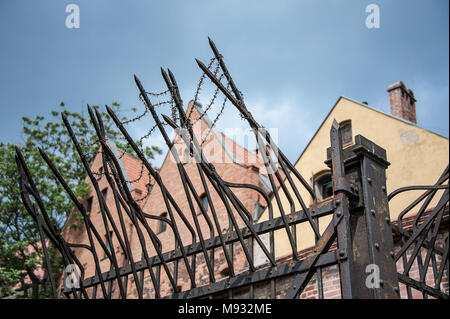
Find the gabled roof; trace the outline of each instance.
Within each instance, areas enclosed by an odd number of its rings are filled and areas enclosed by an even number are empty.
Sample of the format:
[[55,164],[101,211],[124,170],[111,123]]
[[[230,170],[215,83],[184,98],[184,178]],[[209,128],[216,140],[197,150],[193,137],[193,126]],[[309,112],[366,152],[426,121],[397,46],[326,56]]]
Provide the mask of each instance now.
[[[109,137],[107,143],[112,152],[115,156],[120,166],[121,171],[125,179],[128,183],[128,188],[131,192],[135,189],[145,192],[148,181],[149,180],[144,177],[148,176],[148,171],[141,161],[141,160],[133,155],[126,152],[118,148],[117,147],[113,139]],[[100,146],[96,155],[91,165],[91,169],[95,163],[101,155],[101,146]],[[87,175],[85,178],[85,182],[90,183],[89,177]]]
[[345,99],[353,103],[357,106],[359,106],[387,117],[404,123],[416,128],[418,128],[425,131],[438,136],[442,138],[449,139],[437,133],[424,128],[420,126],[415,123],[411,122],[399,117],[377,110],[369,105],[363,104],[350,98],[345,97],[341,95],[327,114],[303,150],[295,162],[294,166],[297,164],[317,134],[321,129],[333,111],[342,99]]

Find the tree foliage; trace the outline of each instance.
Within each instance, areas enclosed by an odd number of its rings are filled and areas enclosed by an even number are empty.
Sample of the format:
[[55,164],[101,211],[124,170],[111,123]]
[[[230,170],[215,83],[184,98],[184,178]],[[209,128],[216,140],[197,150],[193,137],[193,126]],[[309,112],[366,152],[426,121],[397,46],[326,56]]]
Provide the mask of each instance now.
[[[62,101],[58,110],[52,110],[48,119],[43,116],[37,116],[33,119],[23,116],[23,144],[19,146],[22,152],[52,221],[61,230],[74,205],[64,190],[56,181],[53,175],[39,154],[38,147],[44,150],[61,173],[77,197],[82,198],[88,195],[90,188],[84,181],[86,174],[59,114],[65,113],[84,152],[93,158],[99,149],[99,145],[96,141],[97,137],[89,119],[82,114],[69,111]],[[17,169],[15,159],[15,144],[0,142],[0,298],[12,294],[19,284],[22,290],[31,287],[31,297],[38,298],[43,298],[51,296],[49,280],[46,275],[40,276],[37,271],[41,267],[43,254],[36,225],[21,202]],[[118,148],[133,153],[108,114],[97,106],[92,106],[100,111],[108,137],[113,138]],[[162,153],[159,148],[153,146],[142,149],[149,160],[153,159],[155,153]],[[50,252],[54,268],[61,270],[62,266],[55,253],[50,247]],[[117,113],[121,110],[119,103],[113,103],[112,107]],[[127,120],[126,116],[122,117],[122,121]]]

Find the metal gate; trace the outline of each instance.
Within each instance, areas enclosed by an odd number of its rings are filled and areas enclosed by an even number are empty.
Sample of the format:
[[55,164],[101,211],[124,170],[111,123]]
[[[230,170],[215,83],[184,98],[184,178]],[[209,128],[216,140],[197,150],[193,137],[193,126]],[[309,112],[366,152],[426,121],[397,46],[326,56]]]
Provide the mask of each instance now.
[[[448,236],[449,224],[449,167],[447,166],[435,185],[414,186],[401,188],[391,193],[388,198],[390,200],[399,194],[416,190],[424,190],[426,191],[403,209],[398,216],[397,224],[393,226],[394,236],[399,243],[395,256],[398,272],[398,277],[402,291],[402,298],[443,298],[448,299],[448,262],[449,240]],[[408,213],[416,209],[418,211],[408,217]]]
[[[389,164],[384,150],[362,136],[356,136],[354,145],[343,149],[339,125],[335,121],[330,132],[331,146],[328,150],[328,164],[332,170],[334,200],[322,206],[317,205],[315,192],[278,147],[267,130],[256,121],[246,107],[243,96],[234,83],[218,50],[210,39],[217,68],[213,70],[197,59],[198,66],[217,88],[235,107],[254,132],[272,190],[272,198],[268,198],[264,189],[254,185],[230,183],[217,173],[214,164],[208,162],[192,129],[192,124],[184,110],[177,83],[171,71],[161,71],[177,116],[159,116],[139,79],[135,79],[140,95],[177,163],[178,173],[191,211],[182,211],[158,173],[147,160],[139,146],[135,143],[115,113],[107,107],[108,113],[161,190],[168,214],[167,218],[146,214],[130,193],[129,182],[120,169],[120,164],[109,144],[100,114],[88,106],[89,114],[101,147],[104,172],[113,193],[119,222],[115,221],[102,195],[93,172],[67,118],[63,115],[63,120],[97,195],[107,236],[106,241],[100,234],[80,200],[76,198],[56,166],[41,149],[41,155],[82,216],[89,239],[89,245],[67,242],[51,222],[42,199],[19,149],[16,158],[19,172],[22,200],[27,210],[37,223],[45,256],[45,263],[55,298],[229,298],[298,298],[311,289],[318,298],[328,298],[324,283],[328,280],[337,280],[341,298],[400,298],[400,283],[407,286],[407,297],[412,297],[411,287],[420,290],[424,297],[448,298],[448,293],[439,288],[444,272],[448,270],[448,235],[443,248],[436,246],[440,226],[448,225],[448,168],[436,185],[419,187],[427,191],[420,199],[426,199],[410,228],[401,219],[407,212],[401,213],[397,225],[391,225],[388,200],[407,189],[401,189],[387,196],[385,170]],[[206,212],[202,207],[201,200],[166,131],[167,124],[176,130],[195,161],[210,209]],[[234,192],[235,188],[244,188],[259,193],[266,200],[269,220],[255,224],[250,212]],[[75,285],[70,279],[71,274],[66,274],[61,284],[56,281],[47,252],[49,244],[55,247],[62,257],[66,267],[73,265],[72,271],[79,277]],[[175,245],[173,250],[164,252],[159,238],[148,222],[155,219],[165,222],[173,233]],[[298,242],[298,225],[309,225],[317,244],[307,254],[299,255]],[[276,260],[274,236],[275,231],[284,231],[293,254],[288,260]],[[84,268],[72,248],[85,249],[91,253],[95,269],[95,275],[86,278]],[[217,202],[211,201],[211,192],[218,193],[232,226],[225,234],[217,216]],[[143,258],[138,259],[133,254],[124,220],[130,220],[138,237]],[[372,286],[367,284],[367,265],[377,265],[380,279]],[[118,241],[128,263],[119,265],[116,250],[109,249],[112,238]],[[415,260],[419,260],[420,278],[414,279],[407,275]],[[439,202],[430,212],[427,208],[436,192],[443,189],[444,193]],[[203,234],[195,205],[200,206],[202,219],[208,224],[209,236]],[[105,254],[110,263],[110,270],[102,272],[99,263],[99,254]],[[267,265],[255,265],[255,252],[256,246],[268,261]],[[218,260],[228,266],[228,273],[218,277],[215,264]],[[331,221],[323,232],[319,231],[319,218],[330,215]],[[245,260],[245,270],[235,271],[236,253]],[[181,224],[189,230],[191,237],[189,242],[183,241],[179,231]],[[427,273],[430,263],[434,276],[434,287],[427,285]],[[309,207],[302,196],[300,188],[312,198],[315,204]],[[181,290],[180,280],[189,281],[190,288]],[[397,273],[396,261],[402,260],[403,270]],[[396,254],[394,240],[402,242]],[[289,210],[282,203],[282,197],[287,199]],[[162,289],[164,281],[170,286],[169,290]],[[217,260],[218,250],[222,257]],[[421,254],[425,250],[425,259]]]

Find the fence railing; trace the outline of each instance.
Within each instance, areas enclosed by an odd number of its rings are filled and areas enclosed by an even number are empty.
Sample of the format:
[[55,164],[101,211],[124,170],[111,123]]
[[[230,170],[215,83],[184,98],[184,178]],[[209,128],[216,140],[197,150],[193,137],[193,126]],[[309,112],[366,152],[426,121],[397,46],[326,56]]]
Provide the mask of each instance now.
[[[401,188],[391,193],[388,198],[390,200],[401,193],[421,190],[425,191],[399,213],[396,225],[393,227],[394,235],[399,243],[398,251],[394,254],[397,263],[398,277],[401,284],[403,298],[443,298],[448,299],[448,262],[449,240],[448,236],[449,222],[449,168],[448,166],[434,185],[413,186]],[[433,204],[434,199],[437,203]]]
[[[328,165],[332,168],[333,200],[324,206],[308,205],[301,195],[303,191],[317,204],[315,192],[279,148],[266,129],[256,121],[246,107],[243,96],[232,79],[223,60],[214,43],[210,40],[216,66],[215,70],[196,60],[203,73],[201,81],[207,76],[217,88],[214,97],[220,92],[232,103],[253,131],[272,192],[269,197],[265,189],[255,185],[235,183],[225,180],[203,153],[202,143],[194,133],[190,114],[186,114],[175,77],[169,69],[160,71],[170,94],[173,107],[172,117],[158,114],[139,78],[135,77],[140,96],[175,160],[188,209],[184,211],[157,170],[153,168],[114,112],[107,107],[108,113],[161,192],[168,217],[149,215],[136,200],[129,188],[130,182],[123,173],[120,161],[108,140],[100,113],[88,107],[89,116],[97,134],[105,176],[114,198],[114,212],[107,204],[92,170],[67,118],[62,118],[84,167],[100,206],[101,228],[106,234],[106,239],[100,235],[99,225],[95,226],[81,200],[76,197],[56,166],[42,149],[41,155],[82,216],[88,243],[69,243],[52,223],[19,148],[16,157],[20,178],[21,194],[24,206],[37,223],[44,253],[45,264],[55,297],[74,298],[191,298],[246,297],[251,298],[302,297],[307,287],[313,287],[317,298],[327,298],[327,281],[332,277],[339,281],[338,289],[342,298],[396,298],[400,296],[399,281],[436,297],[448,297],[448,293],[437,292],[439,284],[448,261],[448,236],[445,248],[430,249],[421,265],[420,280],[414,280],[407,275],[411,266],[405,256],[409,248],[434,246],[439,226],[442,222],[444,208],[448,206],[448,169],[446,185],[425,188],[431,197],[437,189],[446,189],[440,202],[422,224],[414,223],[413,232],[402,228],[401,219],[394,229],[403,238],[401,250],[395,255],[386,188],[386,151],[360,135],[356,136],[354,145],[343,149],[340,127],[335,121],[331,127]],[[205,209],[189,170],[182,163],[167,130],[167,126],[174,128],[179,137],[177,141],[184,144],[190,154],[208,203]],[[252,213],[236,193],[235,189],[245,189],[259,194],[266,202],[269,220],[254,224]],[[47,251],[48,244],[57,249],[66,267],[73,266],[59,290]],[[315,246],[305,255],[299,254],[298,238],[303,238],[297,232],[301,223],[309,226],[315,238]],[[274,236],[275,231],[284,231],[292,254],[288,261],[276,259]],[[166,223],[173,234],[174,247],[169,252],[151,224],[154,220]],[[89,251],[93,275],[88,276],[74,249]],[[377,265],[379,272],[379,285],[367,286],[367,265]],[[430,259],[436,276],[435,287],[428,287],[424,281]],[[130,242],[129,223],[142,253],[138,258]],[[328,215],[333,217],[323,233],[319,231],[318,219]],[[255,265],[255,248],[259,249],[268,264]],[[111,267],[106,272],[101,266],[100,255],[105,255]],[[120,262],[117,250],[111,248],[113,242],[118,244],[126,262]],[[405,271],[397,273],[395,261],[401,258]],[[230,226],[226,232],[219,216],[227,216]],[[418,248],[413,250],[409,261],[421,255]],[[438,265],[434,259],[437,253],[443,261]],[[218,270],[223,264],[228,269],[225,273]],[[418,218],[427,211],[423,207]],[[77,278],[75,283],[70,279],[74,274]],[[180,229],[186,229],[188,239]],[[208,235],[201,230],[206,227]]]

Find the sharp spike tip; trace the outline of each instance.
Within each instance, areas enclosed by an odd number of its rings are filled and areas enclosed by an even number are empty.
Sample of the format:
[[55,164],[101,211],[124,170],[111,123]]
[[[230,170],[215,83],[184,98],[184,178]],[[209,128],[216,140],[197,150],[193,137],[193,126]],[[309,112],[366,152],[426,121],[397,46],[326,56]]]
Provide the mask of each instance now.
[[140,81],[136,74],[134,74],[134,79],[137,84],[139,83],[140,85]]
[[333,123],[332,124],[333,128],[339,128],[339,124],[338,123],[335,118],[334,120],[333,118]]

